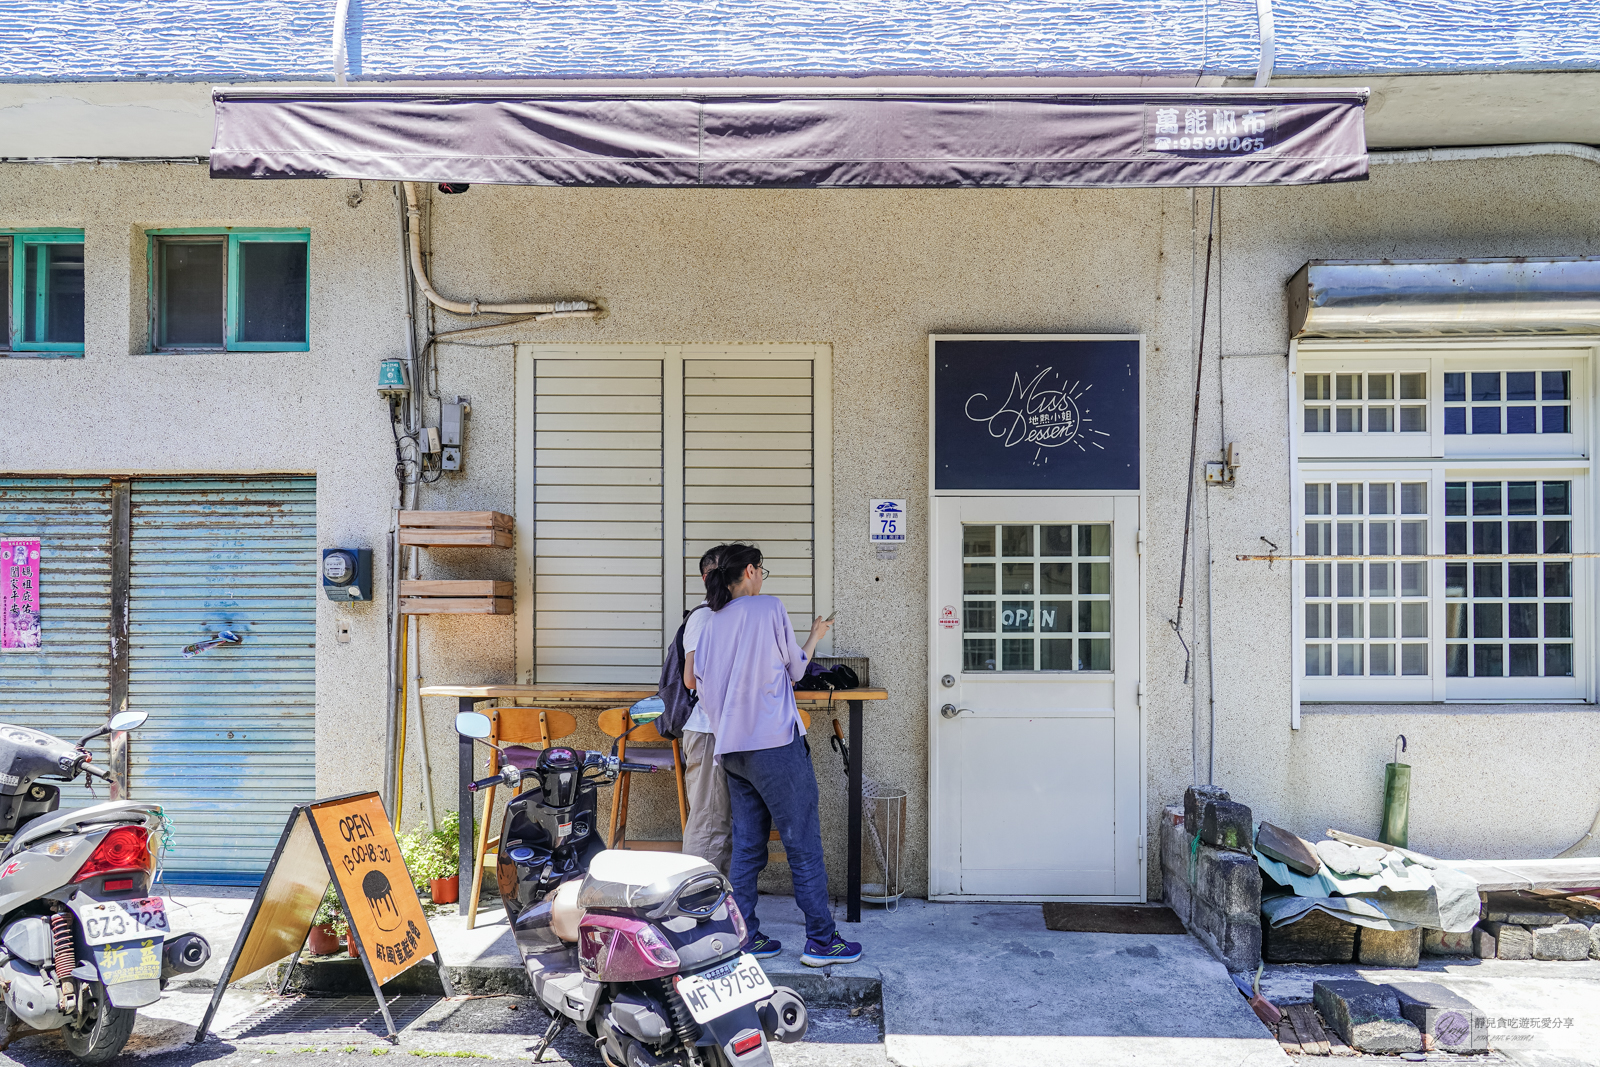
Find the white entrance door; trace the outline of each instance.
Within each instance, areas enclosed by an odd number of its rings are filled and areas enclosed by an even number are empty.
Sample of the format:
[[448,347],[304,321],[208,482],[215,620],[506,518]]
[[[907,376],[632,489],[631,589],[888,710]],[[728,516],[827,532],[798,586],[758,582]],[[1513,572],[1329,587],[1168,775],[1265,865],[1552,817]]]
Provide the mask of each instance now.
[[1141,735],[1138,695],[1140,648],[1139,497],[942,497],[932,500],[933,626],[930,661],[931,895],[939,899],[1140,901],[1144,900]]

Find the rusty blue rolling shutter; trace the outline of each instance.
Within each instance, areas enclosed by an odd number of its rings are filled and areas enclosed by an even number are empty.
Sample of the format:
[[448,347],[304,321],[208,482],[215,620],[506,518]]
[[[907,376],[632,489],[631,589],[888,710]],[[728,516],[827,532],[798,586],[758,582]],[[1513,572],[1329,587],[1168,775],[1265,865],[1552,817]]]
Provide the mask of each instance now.
[[[174,849],[167,854],[167,880],[250,881],[264,870],[292,805],[312,798],[315,790],[315,629],[317,574],[315,478],[138,479],[132,486],[130,545],[130,708],[148,711],[151,719],[131,740],[131,797],[162,804],[175,826]],[[183,647],[230,629],[244,640],[185,660]]]
[[[110,696],[111,482],[104,478],[0,478],[0,537],[41,539],[41,649],[0,652],[0,722],[37,729],[73,741],[105,723]],[[63,787],[62,807],[71,808],[97,802],[80,783]],[[93,747],[97,761],[107,758],[104,742]],[[99,786],[99,802],[107,799],[106,788]]]

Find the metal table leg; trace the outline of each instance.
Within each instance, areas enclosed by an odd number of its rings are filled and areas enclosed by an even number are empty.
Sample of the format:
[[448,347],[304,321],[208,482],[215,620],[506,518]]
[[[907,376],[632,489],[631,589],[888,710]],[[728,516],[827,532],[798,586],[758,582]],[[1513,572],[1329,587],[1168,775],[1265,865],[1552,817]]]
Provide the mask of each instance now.
[[[473,779],[474,739],[458,733],[458,801],[459,823],[458,833],[459,851],[459,872],[458,915],[468,915],[469,905],[468,897],[473,881],[473,864],[475,857],[473,835],[473,798],[469,787]],[[458,712],[474,711],[475,698],[461,697],[458,702]]]
[[848,703],[849,713],[849,737],[850,757],[848,775],[848,840],[846,922],[859,923],[861,919],[862,788],[863,746],[863,701],[851,699]]

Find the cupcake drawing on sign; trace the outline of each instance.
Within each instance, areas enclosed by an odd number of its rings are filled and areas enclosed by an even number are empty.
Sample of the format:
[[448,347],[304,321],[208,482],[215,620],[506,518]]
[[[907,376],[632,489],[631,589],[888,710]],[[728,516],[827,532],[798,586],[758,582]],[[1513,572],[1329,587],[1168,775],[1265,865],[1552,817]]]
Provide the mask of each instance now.
[[381,870],[373,869],[366,874],[362,881],[362,888],[378,928],[385,932],[391,932],[399,928],[402,921],[389,879]]

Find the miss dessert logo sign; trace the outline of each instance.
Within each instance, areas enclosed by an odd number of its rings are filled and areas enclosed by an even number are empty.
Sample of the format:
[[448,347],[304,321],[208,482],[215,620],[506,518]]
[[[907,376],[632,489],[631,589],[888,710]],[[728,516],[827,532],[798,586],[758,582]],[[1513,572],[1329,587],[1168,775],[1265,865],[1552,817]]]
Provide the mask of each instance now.
[[959,336],[933,338],[933,482],[935,490],[1124,490],[1140,488],[1140,339],[1117,337],[1032,338]]

